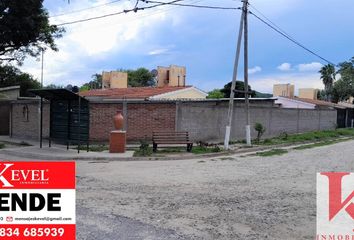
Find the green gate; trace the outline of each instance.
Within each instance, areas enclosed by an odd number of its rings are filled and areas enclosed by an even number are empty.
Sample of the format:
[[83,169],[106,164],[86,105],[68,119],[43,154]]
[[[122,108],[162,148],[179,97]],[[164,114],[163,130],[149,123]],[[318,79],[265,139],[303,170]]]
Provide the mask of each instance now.
[[[78,145],[78,152],[83,143],[87,145],[87,151],[89,148],[89,125],[90,121],[89,104],[88,100],[71,91],[64,89],[41,89],[39,90],[30,90],[30,92],[50,101],[50,122],[49,145],[50,147],[52,141],[66,144],[68,149],[71,144]],[[41,130],[42,128],[42,113],[41,115]],[[41,146],[42,144],[42,136],[41,138]]]

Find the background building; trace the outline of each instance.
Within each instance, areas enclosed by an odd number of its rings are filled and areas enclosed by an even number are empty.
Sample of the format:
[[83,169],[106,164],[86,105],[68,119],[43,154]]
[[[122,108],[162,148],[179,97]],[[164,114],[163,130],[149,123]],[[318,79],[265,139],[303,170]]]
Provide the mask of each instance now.
[[102,76],[102,87],[103,89],[116,88],[127,88],[128,86],[128,74],[127,72],[113,71],[107,72],[103,71]]
[[273,97],[277,97],[279,96],[283,97],[294,98],[294,89],[295,89],[294,85],[287,83],[289,84],[277,84],[273,85]]
[[186,85],[186,68],[181,66],[171,65],[169,66],[171,67],[166,67],[158,66],[157,71],[158,72],[157,79],[157,85],[158,87],[171,86],[177,86],[177,87]]
[[301,88],[303,89],[299,89],[299,96],[297,97],[307,99],[317,100],[318,93],[318,89],[310,88]]

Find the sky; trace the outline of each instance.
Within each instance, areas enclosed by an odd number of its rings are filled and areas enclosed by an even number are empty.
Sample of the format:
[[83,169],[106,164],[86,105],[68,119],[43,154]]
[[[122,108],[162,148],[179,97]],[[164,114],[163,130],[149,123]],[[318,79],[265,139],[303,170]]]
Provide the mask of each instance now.
[[[91,80],[92,74],[121,69],[134,69],[142,67],[152,70],[158,66],[181,65],[187,68],[186,83],[205,91],[221,88],[232,79],[233,65],[235,56],[237,36],[241,14],[241,10],[222,10],[191,8],[175,6],[163,6],[155,8],[65,26],[66,31],[63,37],[56,40],[59,52],[48,50],[44,55],[44,84],[66,85],[70,84],[79,86]],[[336,64],[348,60],[354,56],[354,33],[353,22],[354,4],[353,0],[250,0],[250,10],[261,17],[266,17],[298,41],[323,57]],[[297,46],[258,20],[253,15],[249,15],[249,84],[258,91],[271,93],[273,84],[280,83],[292,83],[297,88],[324,88],[318,71],[326,62]],[[118,0],[111,4],[112,0],[70,0],[70,4],[65,0],[44,0],[44,5],[51,17],[49,23],[58,24],[113,13],[132,8],[135,4],[136,0]],[[243,4],[238,0],[184,0],[183,3],[190,4],[231,7],[239,7]],[[20,69],[40,79],[41,63],[38,59],[28,58]],[[237,79],[243,79],[243,61],[241,57]],[[143,2],[138,6],[144,6]],[[92,9],[79,11],[88,8]]]

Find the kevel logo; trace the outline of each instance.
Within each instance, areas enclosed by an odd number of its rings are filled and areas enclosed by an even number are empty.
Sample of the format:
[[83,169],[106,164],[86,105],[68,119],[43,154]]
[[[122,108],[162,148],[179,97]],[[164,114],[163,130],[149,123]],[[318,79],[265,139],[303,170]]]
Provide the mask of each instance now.
[[[3,184],[2,187],[7,187],[9,188],[14,187],[14,182],[19,182],[23,184],[39,183],[40,182],[45,183],[49,181],[49,177],[47,175],[49,170],[47,169],[13,169],[14,164],[4,163],[6,164],[0,164],[0,170],[2,166],[2,169],[0,173],[0,180]],[[10,172],[10,174],[6,173]]]
[[316,239],[326,240],[329,239],[336,240],[343,239],[354,239],[353,229],[354,223],[354,174],[347,172],[323,172],[317,174],[317,234]]

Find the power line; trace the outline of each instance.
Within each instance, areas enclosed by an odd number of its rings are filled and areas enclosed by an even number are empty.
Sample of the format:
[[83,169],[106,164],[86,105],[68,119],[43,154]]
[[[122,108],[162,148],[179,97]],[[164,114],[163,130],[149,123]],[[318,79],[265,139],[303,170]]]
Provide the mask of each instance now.
[[[203,8],[211,9],[228,10],[239,10],[242,8],[240,7],[237,8],[233,7],[228,7],[214,6],[200,5],[188,4],[170,3],[166,3],[164,4],[179,6],[186,7]],[[163,2],[156,1],[142,0],[141,0],[142,2],[149,3],[156,3],[163,4]]]
[[174,3],[179,2],[184,0],[174,0],[174,1],[158,4],[156,4],[152,6],[148,6],[139,8],[140,7],[135,7],[131,9],[125,10],[118,12],[103,15],[89,18],[81,19],[69,22],[59,23],[61,24],[56,24],[57,26],[61,26],[74,24],[89,21],[104,18],[123,14],[128,13],[133,11],[136,12],[140,10],[150,9],[153,8],[157,7]]
[[[250,11],[249,12],[249,13],[256,17],[259,20],[263,23],[286,38],[300,47],[313,55],[317,57],[330,64],[335,65],[334,63],[321,56],[315,52],[311,50],[299,42],[284,31],[280,29],[277,25],[268,20],[269,22],[266,21],[254,13]],[[272,23],[269,23],[270,22]]]
[[123,0],[116,0],[114,1],[113,1],[103,4],[98,5],[91,7],[75,10],[67,12],[60,14],[50,16],[50,18],[52,18],[62,16],[69,15],[75,13],[89,10],[98,8],[112,4],[122,1]]
[[[179,7],[177,6],[170,6],[172,7],[167,7],[162,9],[158,9],[154,11],[152,11],[146,12],[136,16],[132,15],[129,15],[133,17],[127,17],[127,21],[133,22],[134,21],[149,17],[166,12],[168,12],[177,8]],[[114,25],[108,25],[106,24],[100,28],[103,28],[112,27],[120,25],[126,24],[126,22],[121,22],[117,23],[114,23]],[[192,3],[198,3],[204,0],[186,0],[184,1],[189,1]],[[77,30],[75,32],[88,31],[84,29],[86,28],[81,28]]]

